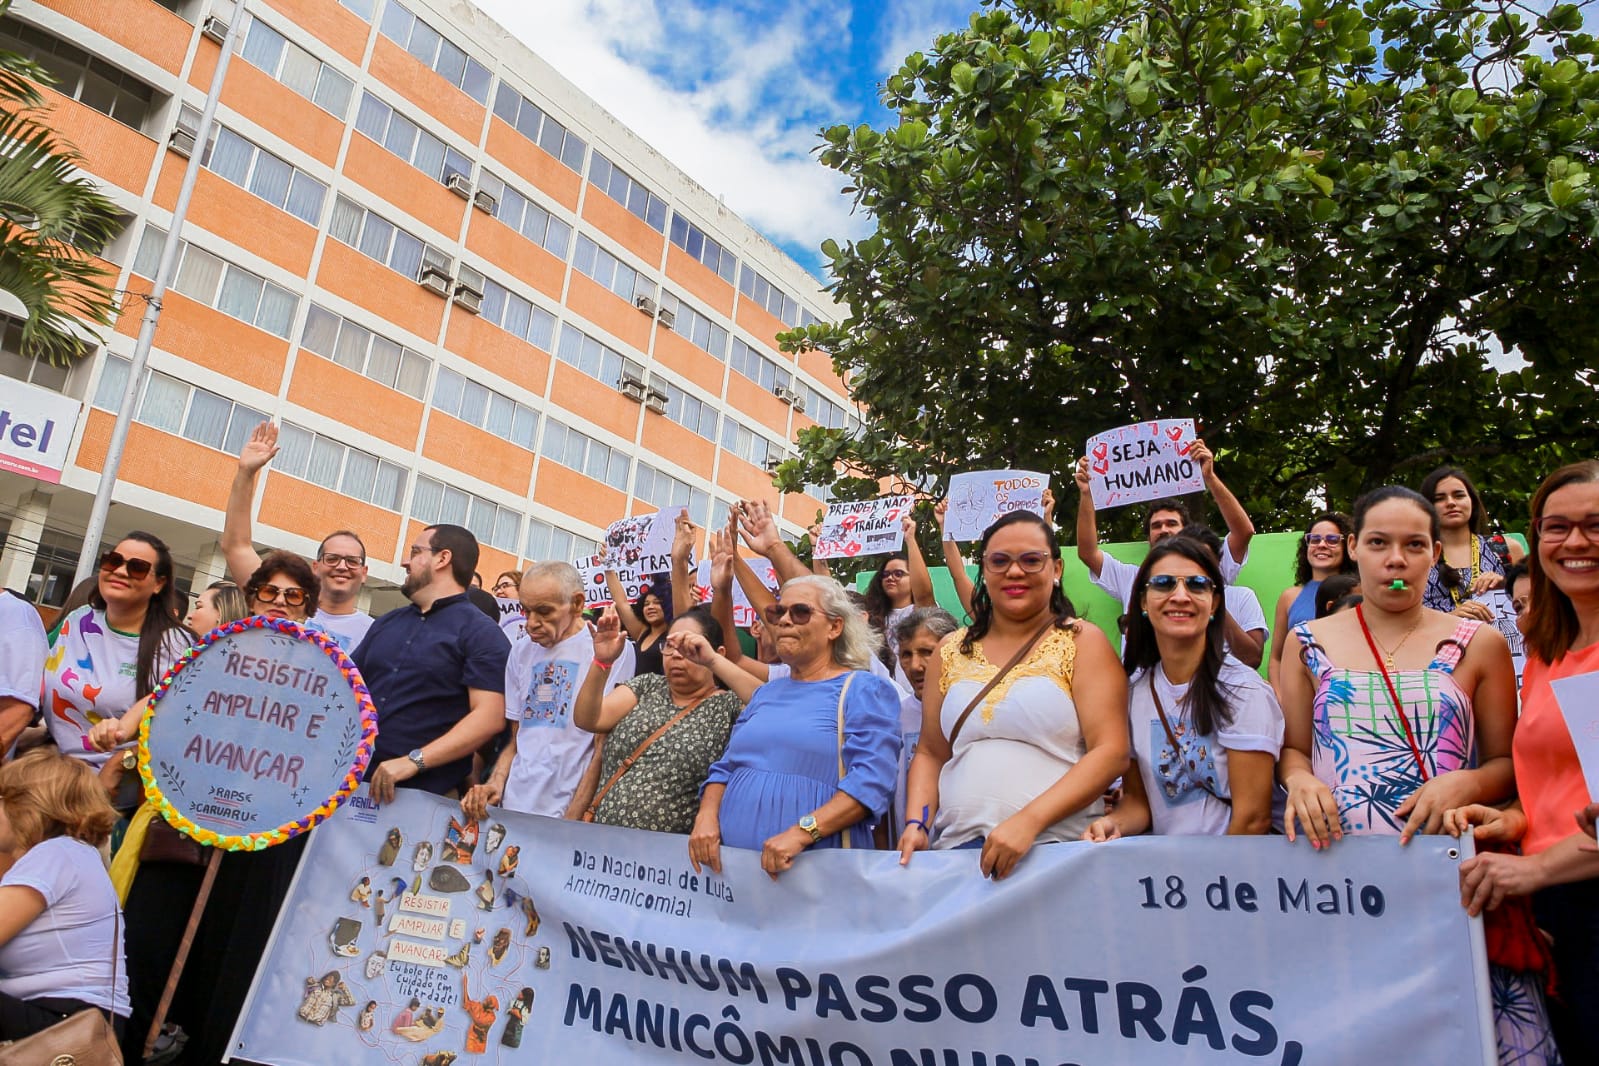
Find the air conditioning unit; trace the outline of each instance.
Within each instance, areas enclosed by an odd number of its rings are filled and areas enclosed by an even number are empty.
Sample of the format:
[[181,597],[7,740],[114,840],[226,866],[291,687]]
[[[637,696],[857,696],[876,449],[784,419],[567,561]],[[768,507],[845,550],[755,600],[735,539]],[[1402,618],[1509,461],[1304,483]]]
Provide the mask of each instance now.
[[454,303],[473,314],[480,314],[482,310],[483,294],[457,284],[452,298]]
[[491,194],[481,189],[472,195],[472,205],[477,209],[492,216],[497,208],[497,199]]
[[769,473],[775,473],[781,463],[786,457],[778,453],[773,453],[768,455],[762,465],[765,470]]
[[800,397],[798,393],[789,386],[780,384],[773,387],[773,394],[782,402],[788,405],[793,406],[800,402]]
[[791,404],[792,407],[795,412],[803,414],[806,409],[806,402],[803,395],[797,395]]
[[448,298],[451,292],[452,284],[452,279],[447,269],[434,264],[425,263],[419,272],[418,279],[420,286],[442,297]]
[[656,312],[656,317],[661,326],[668,329],[673,329],[675,325],[675,313],[669,309],[661,308]]
[[619,391],[628,398],[636,402],[645,402],[647,395],[647,390],[642,382],[625,379],[619,384]]
[[669,398],[665,392],[652,386],[648,389],[645,404],[648,409],[658,414],[665,414]]
[[635,298],[635,307],[640,311],[652,317],[656,315],[658,308],[656,301],[651,297],[647,295],[640,295]]
[[228,22],[217,16],[213,15],[207,17],[202,26],[201,31],[204,36],[220,44],[224,42],[229,30]]
[[643,370],[633,363],[625,361],[620,374],[620,384],[625,385],[635,385],[642,390],[647,388],[647,383]]
[[471,199],[472,194],[470,178],[466,175],[453,171],[445,173],[444,183],[449,190],[463,199]]
[[196,131],[179,126],[173,130],[169,136],[168,142],[170,150],[187,159],[192,155],[196,142]]

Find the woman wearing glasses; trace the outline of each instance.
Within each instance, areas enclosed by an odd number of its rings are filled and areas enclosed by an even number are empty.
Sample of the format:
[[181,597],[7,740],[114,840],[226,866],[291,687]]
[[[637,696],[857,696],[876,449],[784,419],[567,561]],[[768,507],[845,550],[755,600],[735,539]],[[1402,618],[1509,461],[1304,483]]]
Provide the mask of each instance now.
[[1102,810],[1101,796],[1128,764],[1126,679],[1107,638],[1097,628],[1079,623],[1059,584],[1062,568],[1054,529],[1031,512],[1015,511],[987,527],[979,547],[983,578],[973,594],[972,625],[947,636],[924,679],[924,719],[915,757],[910,763],[905,829],[899,843],[902,864],[924,848],[981,848],[980,869],[985,876],[1006,877],[1034,844],[1078,839]]
[[1262,835],[1270,829],[1275,767],[1283,736],[1283,713],[1265,680],[1225,652],[1223,581],[1214,554],[1184,535],[1163,540],[1153,547],[1135,576],[1123,657],[1129,679],[1129,716],[1135,773],[1124,775],[1124,796],[1113,812],[1091,823],[1084,838],[1099,842],[1149,831],[1162,835]]
[[1295,584],[1282,593],[1276,605],[1272,633],[1277,635],[1271,646],[1268,675],[1274,687],[1277,683],[1287,635],[1291,627],[1316,619],[1317,597],[1323,581],[1336,574],[1353,574],[1355,568],[1348,551],[1354,529],[1349,517],[1339,512],[1328,511],[1316,516],[1299,542],[1295,570]]
[[688,844],[692,863],[720,872],[720,845],[760,850],[762,868],[774,878],[791,867],[797,855],[811,847],[871,847],[872,822],[885,811],[895,784],[898,751],[900,694],[892,683],[871,674],[867,668],[880,640],[835,580],[816,576],[792,578],[781,587],[778,604],[767,607],[765,621],[788,675],[762,685],[737,720],[725,754],[710,768]]
[[[868,623],[883,640],[877,657],[890,671],[898,671],[898,651],[897,626],[917,608],[937,606],[930,576],[916,539],[917,523],[909,513],[901,521],[905,549],[888,555],[870,581],[864,593],[864,606]],[[903,675],[896,673],[896,681]]]
[[62,753],[101,766],[109,757],[90,741],[94,726],[102,721],[119,719],[152,690],[167,669],[190,644],[194,636],[178,622],[183,610],[172,582],[173,564],[166,544],[152,534],[132,531],[100,559],[96,585],[88,604],[63,617],[50,634],[51,644],[43,681],[42,706],[52,738]]

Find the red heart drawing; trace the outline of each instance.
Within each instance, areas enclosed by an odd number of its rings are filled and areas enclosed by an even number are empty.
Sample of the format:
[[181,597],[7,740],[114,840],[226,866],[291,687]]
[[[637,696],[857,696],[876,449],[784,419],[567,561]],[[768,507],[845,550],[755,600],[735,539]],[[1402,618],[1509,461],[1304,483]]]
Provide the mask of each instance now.
[[857,515],[852,514],[844,517],[840,524],[841,529],[847,532],[851,530],[858,524],[859,520]]
[[1103,475],[1107,474],[1110,466],[1109,462],[1101,460],[1092,464],[1092,468],[1094,472]]
[[1193,446],[1192,442],[1186,442],[1176,449],[1178,454],[1185,457],[1189,454]]
[[1180,440],[1183,435],[1183,429],[1180,425],[1167,430],[1167,436],[1174,442]]
[[1102,460],[1106,459],[1108,452],[1108,445],[1102,442],[1093,446],[1092,454],[1095,459]]
[[860,553],[862,545],[852,540],[845,547],[845,552],[847,556],[852,557]]

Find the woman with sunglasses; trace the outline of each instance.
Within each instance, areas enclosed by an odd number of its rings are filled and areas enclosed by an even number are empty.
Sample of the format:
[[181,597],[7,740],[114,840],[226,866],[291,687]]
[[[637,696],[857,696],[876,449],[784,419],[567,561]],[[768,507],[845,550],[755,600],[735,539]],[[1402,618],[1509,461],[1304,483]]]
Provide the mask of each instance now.
[[1160,835],[1258,835],[1270,831],[1276,760],[1282,746],[1283,716],[1273,692],[1259,674],[1225,653],[1223,580],[1215,556],[1199,543],[1180,535],[1153,546],[1137,573],[1122,656],[1128,675],[1132,757],[1138,772],[1123,776],[1124,794],[1113,811],[1090,825],[1083,838],[1099,842],[1150,831]]
[[[1315,849],[1326,848],[1347,833],[1393,835],[1406,844],[1414,834],[1444,832],[1446,812],[1459,806],[1500,803],[1515,794],[1510,755],[1516,715],[1513,666],[1506,641],[1493,627],[1423,607],[1423,590],[1442,549],[1439,518],[1430,501],[1408,488],[1390,485],[1365,494],[1355,505],[1353,554],[1364,595],[1360,606],[1293,628],[1303,650],[1298,661],[1284,660],[1279,689],[1287,727],[1277,774],[1288,795],[1283,827],[1291,843],[1303,834]],[[1495,966],[1492,982],[1501,1061],[1541,1063],[1552,1049],[1539,983],[1531,976]]]
[[760,686],[736,723],[725,754],[710,768],[690,836],[688,853],[697,871],[703,864],[720,873],[720,845],[760,850],[762,868],[775,879],[808,847],[872,847],[872,822],[885,811],[895,785],[899,738],[899,689],[866,669],[880,642],[836,580],[812,575],[792,578],[782,585],[778,603],[766,607],[765,620],[787,675]]
[[1348,515],[1330,510],[1316,516],[1299,542],[1295,567],[1295,584],[1283,592],[1277,601],[1272,632],[1278,636],[1272,642],[1267,673],[1274,687],[1278,680],[1286,637],[1291,627],[1317,618],[1317,597],[1323,581],[1337,574],[1353,574],[1355,569],[1348,550],[1354,528]]
[[1520,845],[1521,854],[1485,851],[1461,865],[1462,902],[1473,916],[1497,909],[1510,899],[1530,896],[1538,926],[1551,935],[1559,997],[1553,1013],[1558,1044],[1568,1063],[1599,1062],[1599,1043],[1592,1024],[1599,1015],[1599,854],[1594,853],[1592,800],[1552,683],[1599,670],[1599,461],[1590,460],[1562,467],[1546,479],[1533,497],[1529,564],[1531,587],[1525,627],[1527,657],[1523,679],[1521,716],[1515,734],[1513,751],[1518,802],[1504,809],[1479,804],[1448,812],[1447,827],[1455,835],[1471,827],[1479,844]]
[[1433,471],[1422,482],[1420,494],[1432,503],[1439,517],[1443,551],[1430,572],[1423,601],[1426,607],[1471,619],[1492,622],[1493,614],[1487,605],[1472,597],[1503,586],[1505,562],[1489,543],[1485,510],[1480,493],[1464,470],[1445,466]]
[[979,548],[983,578],[973,594],[973,622],[945,639],[924,680],[923,724],[908,776],[905,828],[898,844],[903,865],[921,848],[981,848],[979,867],[984,876],[1007,877],[1033,844],[1079,839],[1090,822],[1102,813],[1101,796],[1128,765],[1127,682],[1108,640],[1096,627],[1081,624],[1060,586],[1062,565],[1054,529],[1036,514],[1016,510],[985,529]]
[[179,621],[182,611],[173,579],[172,556],[163,541],[149,533],[131,532],[101,557],[95,587],[88,604],[62,617],[50,634],[51,648],[46,662],[41,703],[52,738],[62,753],[101,767],[110,756],[93,745],[91,735],[98,722],[119,719],[151,691],[169,667],[192,642],[193,636]]

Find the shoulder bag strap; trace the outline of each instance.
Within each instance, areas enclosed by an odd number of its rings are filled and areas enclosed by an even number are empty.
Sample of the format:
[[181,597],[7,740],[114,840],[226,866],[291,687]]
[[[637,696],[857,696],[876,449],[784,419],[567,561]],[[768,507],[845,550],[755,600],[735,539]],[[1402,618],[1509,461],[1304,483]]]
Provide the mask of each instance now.
[[1000,681],[1031,652],[1036,643],[1044,636],[1047,631],[1056,625],[1057,620],[1051,616],[1018,650],[990,679],[961,713],[954,724],[947,741],[952,748],[966,720]]
[[[1154,682],[1154,672],[1159,666],[1149,669],[1149,685],[1151,694],[1157,713],[1166,735],[1173,749],[1174,757],[1180,764],[1182,760],[1183,750],[1168,719]],[[1212,789],[1204,779],[1189,773],[1190,780],[1197,784],[1206,792],[1216,799],[1231,807],[1232,803],[1230,797],[1224,796]]]
[[701,697],[674,715],[651,734],[630,754],[624,759],[617,769],[599,789],[582,815],[582,822],[593,822],[599,805],[607,794],[630,769],[645,752],[651,746],[673,727],[693,712],[707,697]]
[[[839,696],[836,712],[837,754],[837,770],[839,782],[843,779],[846,773],[844,757],[845,723],[845,711],[847,694],[856,674],[853,670],[846,677]],[[849,827],[840,832],[841,846],[847,850],[851,847]]]
[[1431,776],[1416,741],[1400,698],[1365,618],[1362,606],[1357,604],[1355,608],[1355,613],[1361,629],[1391,698],[1406,740],[1417,765],[1420,777],[1423,783],[1427,782]]

